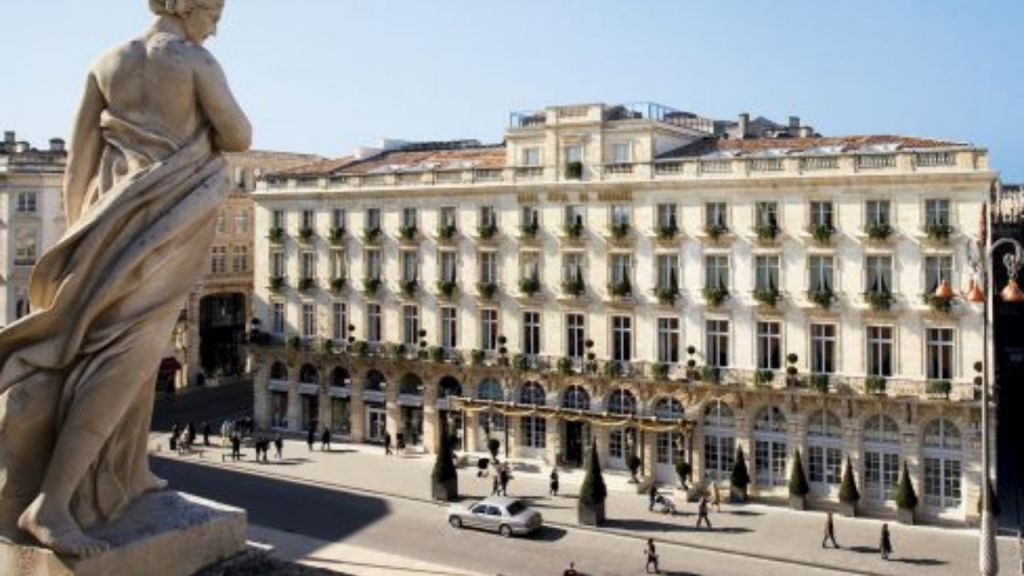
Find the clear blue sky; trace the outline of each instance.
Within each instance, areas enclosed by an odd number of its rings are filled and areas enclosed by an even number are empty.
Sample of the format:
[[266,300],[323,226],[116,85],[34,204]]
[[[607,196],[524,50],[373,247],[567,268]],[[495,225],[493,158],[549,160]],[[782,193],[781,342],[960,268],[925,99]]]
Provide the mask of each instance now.
[[[1024,42],[1020,35],[1024,4],[1018,0],[665,0],[230,0],[219,36],[209,42],[255,126],[257,148],[340,156],[380,138],[500,140],[510,111],[567,103],[655,101],[715,118],[732,118],[742,110],[782,121],[796,114],[825,134],[895,133],[964,140],[990,147],[994,165],[1008,182],[1024,181]],[[142,32],[150,21],[146,0],[0,0],[5,55],[0,93],[0,128],[15,129],[38,146],[51,136],[67,136],[87,65],[104,49]]]

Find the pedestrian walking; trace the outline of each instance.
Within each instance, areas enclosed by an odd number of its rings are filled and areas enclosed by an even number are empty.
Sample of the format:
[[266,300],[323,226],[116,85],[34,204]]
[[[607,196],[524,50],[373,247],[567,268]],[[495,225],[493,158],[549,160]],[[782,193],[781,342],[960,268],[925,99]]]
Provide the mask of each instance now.
[[208,421],[204,421],[202,425],[202,433],[203,437],[204,447],[210,447],[210,442],[209,438],[211,434],[211,427]]
[[511,475],[510,469],[507,461],[502,464],[500,475],[499,473],[501,488],[501,496],[508,496],[507,492],[507,488]]
[[826,542],[831,541],[832,546],[837,549],[841,548],[837,543],[835,538],[833,514],[830,510],[826,516],[826,520],[822,544],[822,548],[826,548]]
[[717,483],[712,482],[712,500],[711,504],[715,507],[717,513],[720,513],[720,509],[721,497],[719,488]]
[[494,496],[499,495],[500,491],[500,473],[493,476],[492,489],[491,495]]
[[179,436],[181,432],[179,425],[175,422],[172,426],[171,431],[169,442],[169,447],[172,452],[177,451],[177,445]]
[[883,523],[881,528],[880,547],[881,558],[887,561],[892,551],[892,547],[889,529],[887,523]]
[[559,476],[556,468],[553,468],[549,478],[550,478],[549,491],[549,495],[554,497],[558,497],[559,483]]
[[391,436],[389,432],[385,431],[384,434],[384,439],[385,455],[392,455],[392,449]]
[[265,458],[264,456],[266,448],[265,443],[265,439],[261,436],[256,438],[254,444],[256,456],[256,462],[265,462]]
[[309,451],[313,451],[314,445],[316,438],[315,427],[311,424],[307,430],[307,445]]
[[574,566],[574,562],[570,562],[570,566],[563,572],[563,576],[579,576],[577,571],[575,570]]
[[283,445],[283,439],[280,432],[276,432],[274,439],[274,444],[276,452],[276,456],[279,461],[282,457]]
[[331,435],[330,429],[325,426],[321,435],[321,451],[330,451]]
[[709,519],[708,500],[706,495],[701,497],[698,506],[698,516],[696,528],[700,528],[702,522],[706,523],[708,530],[713,529]]
[[649,538],[644,552],[646,557],[646,564],[645,569],[647,573],[651,573],[660,574],[660,571],[658,563],[658,557],[653,539]]
[[648,496],[649,506],[648,508],[649,512],[653,511],[657,499],[658,493],[656,486],[652,483],[648,491]]
[[232,454],[232,459],[237,462],[241,457],[241,437],[237,431],[232,434],[231,438]]

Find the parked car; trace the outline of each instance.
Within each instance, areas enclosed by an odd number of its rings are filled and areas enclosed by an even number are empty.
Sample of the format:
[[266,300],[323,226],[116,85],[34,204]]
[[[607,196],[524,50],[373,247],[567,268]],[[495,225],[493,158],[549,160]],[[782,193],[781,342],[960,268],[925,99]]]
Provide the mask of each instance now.
[[468,504],[454,504],[449,507],[448,514],[448,521],[450,525],[456,528],[468,527],[496,531],[504,537],[510,537],[514,535],[527,535],[541,528],[543,523],[541,514],[535,510],[529,509],[521,500],[505,497],[490,497],[485,499]]

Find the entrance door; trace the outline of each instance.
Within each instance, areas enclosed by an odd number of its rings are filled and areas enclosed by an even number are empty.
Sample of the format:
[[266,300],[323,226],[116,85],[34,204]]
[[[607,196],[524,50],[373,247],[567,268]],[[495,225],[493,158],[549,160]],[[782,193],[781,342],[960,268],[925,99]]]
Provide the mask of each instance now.
[[681,457],[679,450],[682,445],[683,440],[681,434],[677,432],[659,432],[656,436],[656,448],[655,452],[656,460],[655,477],[657,482],[675,485],[678,481],[675,466],[677,459]]
[[584,422],[579,422],[565,421],[565,445],[564,461],[565,465],[578,467],[582,467],[584,455]]
[[383,407],[373,406],[366,406],[367,416],[366,423],[367,421],[366,439],[370,442],[382,442],[384,438],[384,434],[386,427],[386,412]]

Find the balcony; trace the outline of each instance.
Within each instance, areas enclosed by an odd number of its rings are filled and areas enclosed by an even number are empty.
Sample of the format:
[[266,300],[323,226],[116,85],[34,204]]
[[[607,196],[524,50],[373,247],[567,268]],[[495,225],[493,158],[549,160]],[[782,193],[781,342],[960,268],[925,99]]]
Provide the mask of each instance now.
[[540,295],[542,291],[542,287],[538,277],[535,275],[521,278],[519,284],[520,299],[527,301],[535,301]]
[[477,287],[478,301],[488,303],[493,302],[498,292],[499,288],[498,284],[494,282],[478,282]]
[[383,235],[381,228],[378,226],[369,226],[364,228],[363,235],[363,240],[365,244],[379,244]]
[[606,176],[617,177],[625,177],[634,174],[634,163],[628,162],[622,162],[618,163],[613,163],[605,164],[603,169]]
[[307,245],[312,244],[315,239],[316,235],[315,230],[311,227],[303,227],[299,229],[299,239],[301,243]]
[[728,245],[735,239],[735,235],[732,233],[727,225],[723,223],[706,223],[702,231],[693,236],[706,245]]
[[437,293],[437,298],[445,300],[451,301],[458,289],[458,283],[454,280],[440,280],[436,283]]
[[452,243],[458,235],[458,227],[454,224],[443,224],[438,226],[437,233],[437,243]]
[[541,231],[539,224],[536,220],[532,222],[520,224],[518,239],[521,245],[534,246],[539,244]]
[[342,294],[347,284],[347,278],[343,277],[335,277],[330,280],[330,290],[332,294],[337,295]]
[[669,224],[659,224],[654,228],[653,233],[656,242],[661,245],[671,245],[677,243],[681,237],[681,232],[675,221],[674,217]]
[[632,226],[627,222],[619,222],[609,224],[605,237],[609,244],[620,246],[625,246],[631,244],[635,239],[632,233]]
[[418,244],[419,234],[417,227],[414,225],[402,225],[399,229],[399,242],[404,245],[414,245]]
[[881,245],[890,244],[897,238],[898,232],[889,222],[873,222],[866,225],[857,235],[861,240],[877,246]]
[[329,229],[328,238],[331,245],[338,246],[342,244],[346,233],[345,227],[333,227]]
[[399,283],[400,294],[407,300],[415,298],[419,289],[419,285],[417,279],[402,279]]
[[496,223],[487,223],[489,224],[484,224],[477,227],[477,242],[481,244],[492,244],[497,238],[500,232]]
[[286,238],[286,233],[284,227],[271,227],[268,232],[268,239],[271,244],[279,245],[284,243]]
[[309,277],[305,277],[300,279],[298,286],[298,290],[305,295],[309,295],[315,293],[318,287],[315,278]]
[[574,246],[581,246],[585,240],[586,229],[582,222],[576,222],[564,225],[560,239],[563,244]]
[[276,276],[272,275],[269,279],[268,286],[269,291],[278,294],[283,293],[287,287],[287,276]]
[[627,278],[619,280],[614,280],[608,283],[607,288],[607,297],[609,303],[623,305],[631,305],[636,303],[633,289],[631,281]]
[[514,174],[516,181],[538,181],[543,179],[545,174],[544,166],[519,166],[514,169]]

